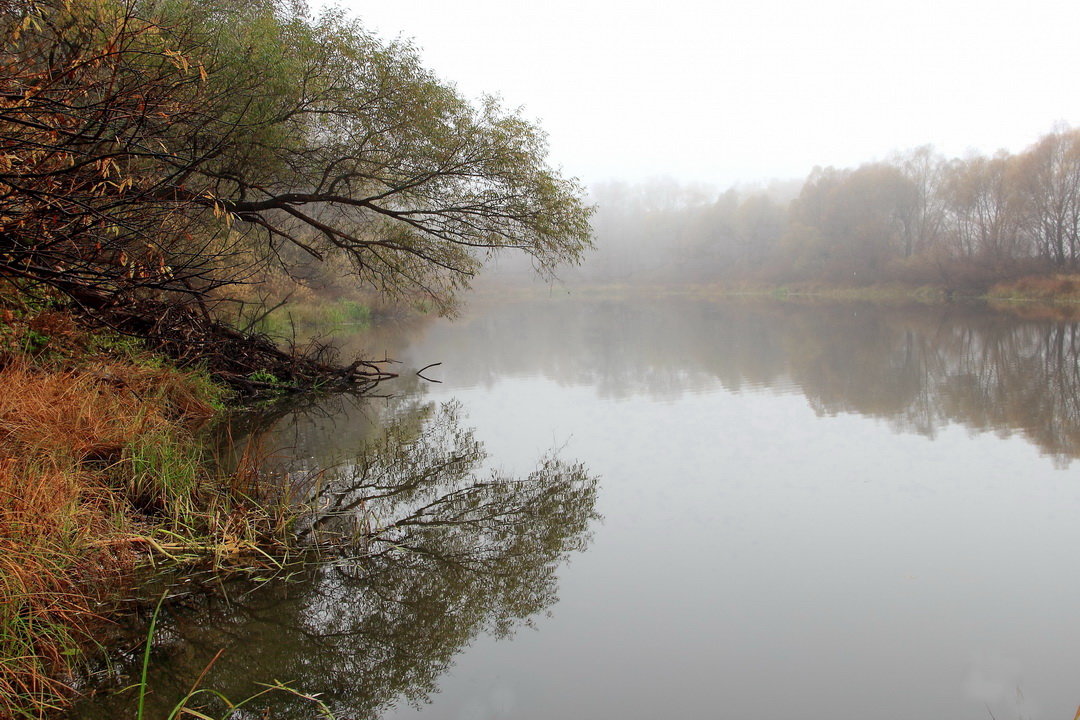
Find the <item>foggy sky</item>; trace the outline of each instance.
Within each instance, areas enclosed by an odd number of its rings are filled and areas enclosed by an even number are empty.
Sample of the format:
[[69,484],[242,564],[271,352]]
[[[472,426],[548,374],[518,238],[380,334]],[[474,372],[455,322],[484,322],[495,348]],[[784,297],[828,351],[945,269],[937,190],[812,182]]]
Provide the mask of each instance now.
[[589,183],[614,178],[635,181],[663,175],[724,185],[739,181],[803,177],[816,165],[853,166],[929,142],[951,157],[970,151],[1021,150],[1058,122],[1080,123],[1080,97],[1074,75],[1080,64],[1080,3],[1064,0],[994,3],[960,0],[877,2],[870,0],[756,0],[752,2],[549,0],[541,4],[500,0],[398,0],[386,3],[343,0],[343,7],[383,38],[410,37],[422,48],[425,64],[470,96],[494,92],[538,121],[549,132],[553,162]]

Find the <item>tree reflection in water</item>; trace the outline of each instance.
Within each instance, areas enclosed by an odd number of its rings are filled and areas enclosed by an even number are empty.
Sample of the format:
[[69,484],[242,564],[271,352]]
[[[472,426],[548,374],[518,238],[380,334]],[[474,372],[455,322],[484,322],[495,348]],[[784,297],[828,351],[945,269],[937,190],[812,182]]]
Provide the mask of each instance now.
[[455,368],[456,384],[466,387],[512,377],[545,376],[561,384],[593,387],[602,396],[620,400],[639,394],[665,400],[721,387],[735,393],[755,387],[801,392],[816,411],[825,416],[849,411],[885,419],[897,429],[932,437],[952,423],[980,431],[1022,435],[1063,467],[1080,455],[1080,316],[1066,307],[1045,316],[1021,317],[971,302],[939,305],[747,299],[703,300],[676,297],[493,305],[473,319],[435,328],[430,343],[446,366]]
[[[234,584],[221,593],[196,593],[188,608],[171,612],[156,637],[160,648],[151,677],[151,717],[164,716],[220,648],[225,650],[201,683],[235,699],[259,690],[255,682],[283,681],[307,693],[316,693],[341,718],[370,718],[397,701],[423,702],[457,653],[481,632],[503,637],[557,601],[556,569],[568,553],[585,549],[595,514],[596,481],[582,466],[547,457],[526,477],[516,478],[484,468],[486,453],[471,431],[462,426],[459,406],[415,405],[385,424],[346,465],[322,473],[312,495],[314,510],[299,532],[318,545],[348,543],[351,552],[306,566],[292,582]],[[242,716],[259,717],[268,704],[273,718],[309,718],[316,712],[310,703],[279,694]],[[129,695],[95,699],[85,717],[123,717],[132,700]]]

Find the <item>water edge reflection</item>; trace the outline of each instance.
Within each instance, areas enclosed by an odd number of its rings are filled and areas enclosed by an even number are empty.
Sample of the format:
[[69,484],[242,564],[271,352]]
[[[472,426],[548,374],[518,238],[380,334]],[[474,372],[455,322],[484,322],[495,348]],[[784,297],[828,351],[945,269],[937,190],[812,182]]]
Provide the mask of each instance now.
[[976,304],[894,306],[852,302],[786,302],[762,300],[630,299],[618,300],[561,300],[485,306],[460,322],[432,327],[410,352],[417,363],[440,360],[451,387],[488,386],[497,380],[538,374],[566,385],[595,387],[600,396],[618,400],[637,395],[658,399],[673,399],[719,386],[728,391],[763,389],[801,393],[821,416],[849,412],[885,419],[897,430],[933,437],[944,427],[955,422],[975,431],[1022,435],[1063,467],[1080,455],[1080,323],[1048,318],[1025,319]]
[[[557,600],[557,569],[569,553],[585,549],[595,519],[596,481],[584,468],[549,455],[526,477],[512,477],[486,467],[487,452],[463,422],[459,405],[400,402],[344,465],[294,474],[313,480],[305,484],[313,510],[300,529],[301,535],[351,551],[302,568],[290,582],[234,582],[216,592],[186,592],[185,601],[172,603],[156,634],[147,717],[165,717],[219,650],[225,650],[201,683],[235,700],[259,691],[258,682],[281,680],[306,693],[316,693],[338,717],[375,717],[381,709],[401,701],[423,703],[459,651],[481,632],[504,637],[551,607]],[[114,695],[99,693],[76,709],[76,717],[97,718],[129,716],[135,700],[130,692]],[[271,704],[274,718],[308,718],[315,708],[299,698],[279,694],[233,717],[258,717]],[[137,675],[134,656],[113,672],[115,677]],[[208,696],[206,710],[224,709]]]

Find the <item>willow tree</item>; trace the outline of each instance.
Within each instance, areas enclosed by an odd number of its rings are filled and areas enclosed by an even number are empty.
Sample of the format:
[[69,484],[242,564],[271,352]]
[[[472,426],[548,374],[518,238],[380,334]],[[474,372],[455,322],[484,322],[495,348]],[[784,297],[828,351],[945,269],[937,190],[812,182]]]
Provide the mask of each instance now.
[[588,216],[581,187],[549,166],[545,136],[536,126],[488,97],[473,103],[422,65],[409,42],[384,42],[338,11],[312,16],[303,9],[267,1],[203,0],[45,0],[4,6],[0,78],[0,276],[17,283],[53,286],[84,302],[92,293],[116,303],[150,293],[160,297],[202,296],[223,285],[247,280],[263,262],[285,265],[344,256],[359,281],[388,292],[425,295],[444,312],[492,252],[515,248],[531,255],[541,273],[579,259],[589,243]]

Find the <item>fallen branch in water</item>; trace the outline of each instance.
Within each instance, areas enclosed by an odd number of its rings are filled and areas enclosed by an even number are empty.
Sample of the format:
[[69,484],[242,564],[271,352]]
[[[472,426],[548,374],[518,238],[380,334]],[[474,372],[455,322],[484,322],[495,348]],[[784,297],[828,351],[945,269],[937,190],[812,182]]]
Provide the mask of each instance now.
[[442,364],[441,362],[436,362],[428,365],[416,371],[416,375],[421,378],[429,382],[438,383],[442,383],[442,381],[426,377],[423,373],[424,371]]

